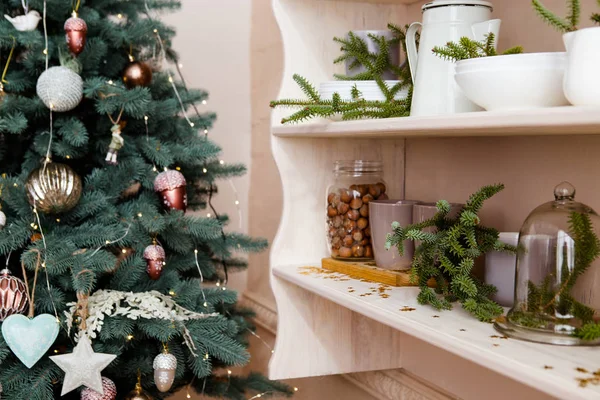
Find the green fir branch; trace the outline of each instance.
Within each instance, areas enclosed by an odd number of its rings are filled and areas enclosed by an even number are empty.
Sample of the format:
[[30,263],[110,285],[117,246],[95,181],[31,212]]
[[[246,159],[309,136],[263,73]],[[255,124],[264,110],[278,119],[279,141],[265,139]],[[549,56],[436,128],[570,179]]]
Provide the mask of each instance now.
[[567,4],[569,9],[569,14],[566,19],[559,17],[543,5],[540,0],[532,0],[532,5],[536,13],[547,23],[556,29],[561,32],[569,32],[577,30],[576,22],[578,22],[580,13],[580,7],[579,0],[567,0]]

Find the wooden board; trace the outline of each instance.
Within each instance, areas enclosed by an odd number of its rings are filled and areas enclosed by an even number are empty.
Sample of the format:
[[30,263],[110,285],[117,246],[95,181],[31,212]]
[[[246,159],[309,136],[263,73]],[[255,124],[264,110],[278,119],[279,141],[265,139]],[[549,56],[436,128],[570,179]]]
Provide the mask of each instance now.
[[[407,286],[419,286],[410,282],[410,271],[400,271],[388,270],[377,267],[374,262],[343,261],[330,258],[322,258],[322,268],[348,275],[354,278],[376,282],[398,287]],[[429,283],[431,287],[435,283],[431,281]]]

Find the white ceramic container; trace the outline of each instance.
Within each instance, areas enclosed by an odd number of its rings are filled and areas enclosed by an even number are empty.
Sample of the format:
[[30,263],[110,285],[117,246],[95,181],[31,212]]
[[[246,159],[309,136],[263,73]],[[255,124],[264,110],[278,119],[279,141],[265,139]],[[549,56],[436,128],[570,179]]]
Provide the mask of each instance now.
[[[423,5],[423,22],[414,22],[407,31],[406,37],[407,53],[414,84],[414,90],[410,115],[415,116],[449,114],[482,110],[463,95],[454,80],[454,64],[431,53],[434,46],[443,46],[450,41],[456,42],[462,37],[468,37],[482,42],[488,33],[494,33],[497,38],[500,28],[500,20],[490,20],[492,11],[492,4],[486,1],[474,0],[435,0]],[[422,26],[418,53],[416,45],[416,32]]]
[[566,63],[566,53],[532,53],[529,54],[504,55],[463,60],[456,63],[456,69],[455,80],[467,98],[488,111],[505,110],[519,110],[563,106],[570,104],[563,93],[563,80]]
[[567,50],[568,60],[564,80],[564,92],[567,98],[573,105],[580,106],[600,106],[600,75],[599,71],[600,61],[600,27],[594,27],[592,28],[582,29],[574,32],[566,33],[563,38]]
[[[515,283],[516,255],[503,252],[491,252],[485,255],[485,282],[494,285],[498,290],[496,294],[492,296],[492,300],[505,307],[512,307],[514,301]],[[510,245],[517,246],[519,233],[515,232],[501,232],[499,239],[500,241]]]

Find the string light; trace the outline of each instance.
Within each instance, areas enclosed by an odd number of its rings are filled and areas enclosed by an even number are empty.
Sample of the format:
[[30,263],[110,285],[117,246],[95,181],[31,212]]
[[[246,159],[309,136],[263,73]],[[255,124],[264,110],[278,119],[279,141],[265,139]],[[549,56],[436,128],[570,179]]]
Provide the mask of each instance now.
[[202,100],[202,104],[205,105],[207,104],[207,101],[206,100]]
[[212,214],[208,213],[206,214],[207,218],[210,218],[212,216],[210,215]]
[[209,171],[205,168],[202,169],[203,173],[205,173],[205,174]]
[[204,280],[203,276],[198,260],[198,249],[194,249],[195,262],[199,273],[200,279],[199,285],[204,302],[204,304],[203,302],[204,307],[209,307],[208,306],[203,288],[202,283],[203,285]]
[[220,161],[219,159],[219,164],[222,165],[226,164],[225,163],[225,161],[221,159]]
[[130,341],[134,338],[134,336],[130,334],[131,335],[127,335],[127,340]]

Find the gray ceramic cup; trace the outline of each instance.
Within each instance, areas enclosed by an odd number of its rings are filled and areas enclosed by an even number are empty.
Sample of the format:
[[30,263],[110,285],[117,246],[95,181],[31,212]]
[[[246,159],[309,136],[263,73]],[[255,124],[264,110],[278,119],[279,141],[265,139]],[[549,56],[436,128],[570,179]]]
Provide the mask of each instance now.
[[403,255],[399,254],[398,250],[394,247],[387,251],[385,245],[387,236],[392,230],[391,226],[394,221],[398,222],[402,226],[406,226],[412,224],[413,212],[413,206],[417,204],[417,201],[398,200],[378,200],[369,202],[369,218],[371,226],[371,237],[375,261],[377,266],[384,269],[395,270],[406,270],[410,269],[414,252],[414,245],[412,241],[405,241]]

